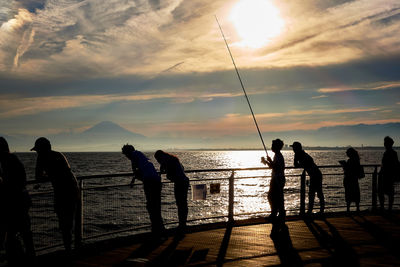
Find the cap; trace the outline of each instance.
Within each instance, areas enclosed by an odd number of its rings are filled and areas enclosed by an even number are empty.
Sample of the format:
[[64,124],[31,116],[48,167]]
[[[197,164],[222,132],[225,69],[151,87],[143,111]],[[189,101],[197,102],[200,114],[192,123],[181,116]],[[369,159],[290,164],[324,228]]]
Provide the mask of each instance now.
[[35,143],[34,147],[30,150],[32,151],[36,151],[51,150],[51,146],[50,142],[47,138],[43,137],[39,137],[35,142]]
[[295,141],[295,143],[294,141],[292,145],[289,145],[295,149],[302,149],[302,146],[300,142]]

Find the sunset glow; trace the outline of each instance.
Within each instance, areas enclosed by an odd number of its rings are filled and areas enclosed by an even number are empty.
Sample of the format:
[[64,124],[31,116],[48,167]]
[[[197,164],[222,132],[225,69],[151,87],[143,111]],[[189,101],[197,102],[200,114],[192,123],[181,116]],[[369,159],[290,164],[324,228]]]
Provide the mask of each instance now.
[[265,45],[281,33],[284,26],[284,22],[279,13],[279,11],[269,0],[242,0],[235,5],[231,13],[230,17],[239,35],[242,39],[241,45],[255,48],[259,48]]

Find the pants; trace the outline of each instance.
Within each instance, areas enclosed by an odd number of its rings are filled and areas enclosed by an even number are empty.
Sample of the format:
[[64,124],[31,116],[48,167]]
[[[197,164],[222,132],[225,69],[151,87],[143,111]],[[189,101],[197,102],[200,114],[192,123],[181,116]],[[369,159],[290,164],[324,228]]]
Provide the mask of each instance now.
[[320,202],[320,213],[324,212],[325,203],[324,196],[322,189],[322,173],[321,175],[311,176],[310,177],[309,197],[309,203],[308,212],[311,213],[313,209],[314,204],[315,194],[316,192]]
[[144,183],[144,189],[146,200],[146,207],[150,217],[152,231],[153,235],[158,236],[162,235],[165,230],[161,213],[161,191],[162,185],[160,181],[148,181]]
[[187,193],[188,195],[189,182],[187,181],[183,181],[179,182],[175,182],[174,185],[174,193],[178,210],[179,225],[179,229],[183,230],[186,226],[188,212]]

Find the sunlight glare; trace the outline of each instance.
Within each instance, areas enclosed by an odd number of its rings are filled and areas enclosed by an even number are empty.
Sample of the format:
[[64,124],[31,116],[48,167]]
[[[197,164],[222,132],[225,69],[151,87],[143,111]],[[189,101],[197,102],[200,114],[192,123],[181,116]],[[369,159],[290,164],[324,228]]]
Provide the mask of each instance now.
[[284,21],[280,16],[279,10],[272,4],[270,0],[241,0],[235,5],[230,14],[230,18],[242,40],[241,45],[255,48],[259,48],[267,44],[272,39],[281,33],[284,25]]

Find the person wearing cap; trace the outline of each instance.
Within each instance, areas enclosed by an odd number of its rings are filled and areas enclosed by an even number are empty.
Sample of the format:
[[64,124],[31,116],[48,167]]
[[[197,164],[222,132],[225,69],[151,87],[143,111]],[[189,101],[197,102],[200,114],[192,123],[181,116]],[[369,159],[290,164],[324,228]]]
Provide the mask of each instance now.
[[160,165],[160,173],[166,173],[166,178],[174,183],[174,193],[178,210],[179,225],[177,231],[177,237],[181,237],[184,236],[186,225],[188,212],[188,208],[187,197],[189,185],[189,180],[184,171],[184,168],[176,156],[165,152],[161,150],[157,150],[154,155],[155,159],[157,160]]
[[36,140],[34,147],[30,151],[37,151],[37,158],[35,174],[36,180],[43,182],[50,181],[54,191],[54,207],[56,215],[57,215],[65,249],[68,254],[71,252],[72,246],[72,234],[74,218],[79,196],[78,185],[75,177],[66,158],[62,153],[52,150],[51,147],[50,141],[44,137],[41,137]]
[[[31,222],[29,214],[29,210],[31,206],[31,200],[28,192],[26,188],[26,174],[24,166],[15,154],[10,153],[9,147],[5,138],[0,137],[0,175],[1,179],[0,184],[0,211],[1,215],[0,219],[0,223],[6,234],[5,244],[6,254],[9,264],[14,265],[24,265],[24,261],[31,261],[35,254],[35,250],[32,235],[31,226]],[[20,252],[23,251],[17,236],[19,234],[21,235],[25,250],[22,258]]]
[[324,196],[322,188],[322,181],[323,177],[321,171],[315,163],[312,157],[303,150],[301,143],[296,141],[291,146],[294,152],[294,166],[298,168],[302,168],[306,171],[310,178],[309,195],[309,199],[308,214],[311,214],[313,209],[314,203],[315,194],[316,192],[320,202],[320,213],[324,213],[325,203]]
[[399,162],[397,152],[393,148],[394,141],[391,137],[387,136],[384,139],[384,143],[385,151],[383,155],[381,167],[378,177],[378,193],[379,197],[380,207],[383,212],[384,208],[384,203],[385,199],[384,194],[388,195],[389,201],[389,212],[391,212],[394,200],[394,183],[397,178],[396,176],[400,176],[399,169]]
[[161,213],[161,187],[162,189],[161,178],[154,166],[145,155],[141,152],[136,150],[132,145],[127,144],[122,147],[122,153],[131,161],[133,176],[131,183],[131,188],[137,179],[142,181],[146,199],[146,207],[150,217],[152,234],[154,239],[159,239],[163,238],[165,234],[165,230]]
[[284,172],[285,168],[285,164],[283,156],[281,153],[281,148],[282,150],[284,144],[282,140],[276,139],[272,141],[271,149],[274,153],[274,157],[273,161],[268,155],[266,160],[263,156],[261,159],[261,162],[269,166],[272,170],[269,190],[268,195],[268,199],[271,209],[271,213],[270,217],[273,226],[271,232],[271,236],[273,239],[281,229],[284,224],[285,217],[284,196],[285,174]]

